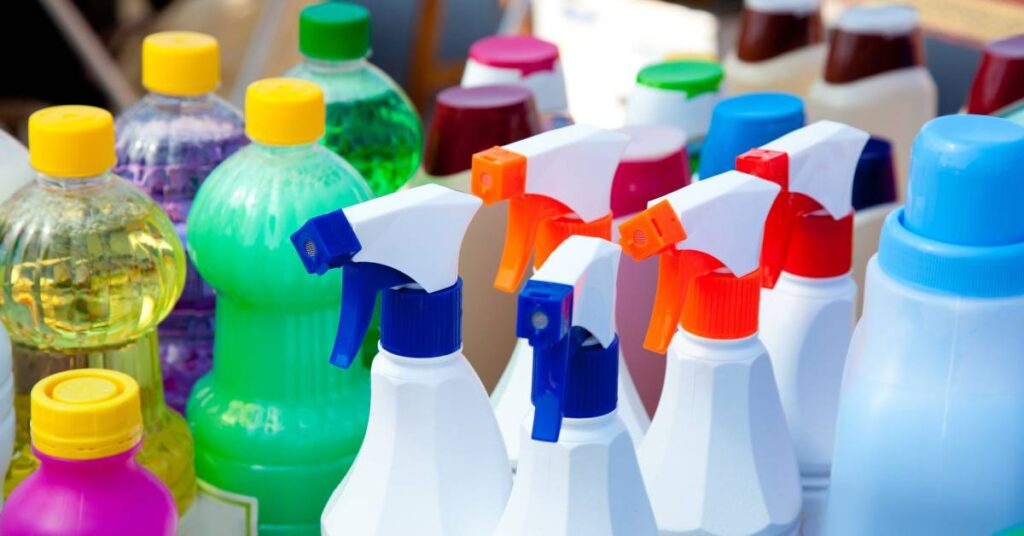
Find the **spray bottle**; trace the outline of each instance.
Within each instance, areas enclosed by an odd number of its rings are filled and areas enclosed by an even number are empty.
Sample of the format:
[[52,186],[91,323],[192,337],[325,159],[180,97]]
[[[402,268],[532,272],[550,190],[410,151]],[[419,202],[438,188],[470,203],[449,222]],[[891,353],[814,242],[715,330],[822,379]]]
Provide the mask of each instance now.
[[[541,266],[560,243],[573,234],[610,239],[612,218],[610,196],[615,171],[629,138],[624,134],[585,125],[573,125],[544,133],[504,147],[496,147],[474,155],[472,171],[473,190],[488,206],[508,199],[509,213],[504,249],[494,285],[497,289],[511,293],[517,292],[532,254],[535,268]],[[492,401],[513,467],[517,464],[520,424],[530,408],[528,394],[531,388],[532,353],[527,340],[520,338],[492,396]],[[625,365],[619,362],[620,412],[634,442],[639,442],[649,422]]]
[[353,466],[332,495],[321,517],[321,533],[328,536],[346,534],[457,536],[492,534],[511,489],[511,475],[500,431],[481,382],[461,351],[461,314],[462,284],[456,272],[463,234],[481,203],[477,198],[436,185],[424,185],[313,218],[291,237],[307,271],[321,275],[334,268],[342,268],[342,308],[330,363],[347,369],[357,355],[380,292],[382,305],[380,351],[372,363],[370,414],[366,435]]
[[826,49],[820,11],[820,0],[745,0],[741,16],[736,49],[725,58],[724,67],[727,77],[726,84],[730,93],[737,94],[762,91],[782,91],[805,97],[824,64]]
[[851,274],[853,242],[853,212],[851,192],[855,169],[869,134],[839,123],[821,121],[795,131],[737,158],[737,169],[776,183],[783,189],[768,214],[762,250],[762,284],[759,335],[771,357],[781,399],[799,463],[805,499],[804,516],[817,518],[827,489],[841,377],[854,323],[856,287]]
[[761,273],[759,259],[765,219],[779,191],[778,185],[740,172],[731,171],[691,185],[650,203],[649,208],[620,227],[622,248],[637,260],[659,254],[658,292],[645,347],[667,355],[665,386],[650,428],[639,451],[640,465],[661,534],[670,536],[688,534],[721,535],[788,534],[795,530],[800,510],[800,484],[796,459],[767,351],[757,336]]
[[621,248],[601,238],[573,236],[566,239],[534,274],[519,295],[517,334],[528,340],[533,350],[534,369],[531,397],[534,410],[523,422],[518,472],[509,502],[495,536],[546,535],[656,536],[656,521],[645,491],[633,444],[616,410],[619,357],[618,340],[614,327],[615,285]]

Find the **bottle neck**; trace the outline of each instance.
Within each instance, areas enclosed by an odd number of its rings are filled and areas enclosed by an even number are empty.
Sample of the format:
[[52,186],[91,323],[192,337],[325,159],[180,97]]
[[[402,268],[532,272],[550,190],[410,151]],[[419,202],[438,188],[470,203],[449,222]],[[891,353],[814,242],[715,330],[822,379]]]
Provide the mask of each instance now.
[[164,94],[155,92],[150,92],[144,98],[145,102],[158,109],[166,113],[178,115],[208,108],[215,104],[215,94],[211,92],[202,94],[185,96]]
[[253,150],[262,155],[273,158],[300,156],[313,152],[316,148],[318,144],[315,142],[293,145],[275,145],[269,144],[259,141],[253,140],[251,143]]
[[356,59],[346,60],[325,60],[312,58],[307,56],[304,60],[304,64],[310,71],[321,74],[333,74],[349,72],[363,68],[368,65],[368,56]]
[[39,184],[44,188],[50,190],[72,192],[78,191],[83,192],[107,185],[115,176],[109,169],[101,174],[82,177],[65,177],[46,175],[41,173],[37,173],[36,177]]
[[68,476],[79,476],[91,479],[96,478],[104,478],[109,479],[112,474],[118,472],[137,470],[139,466],[135,456],[141,448],[141,441],[127,450],[114,455],[100,458],[79,460],[53,457],[41,452],[33,446],[33,451],[40,461],[41,470],[52,471]]

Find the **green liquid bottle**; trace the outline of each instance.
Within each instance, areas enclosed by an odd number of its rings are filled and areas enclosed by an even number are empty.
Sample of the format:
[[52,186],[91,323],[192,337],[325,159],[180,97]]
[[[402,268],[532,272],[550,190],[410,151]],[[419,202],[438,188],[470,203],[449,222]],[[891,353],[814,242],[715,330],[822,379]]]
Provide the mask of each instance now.
[[251,84],[246,95],[246,130],[253,143],[226,160],[209,175],[197,194],[188,221],[188,246],[198,272],[217,292],[213,368],[194,388],[186,412],[196,440],[196,461],[199,484],[198,524],[206,535],[319,535],[319,517],[334,487],[344,477],[362,442],[369,410],[369,362],[364,358],[347,371],[327,365],[337,328],[340,305],[340,277],[309,278],[288,239],[308,218],[370,199],[371,191],[359,174],[341,158],[317,143],[324,130],[323,92],[314,84],[296,79],[268,79]]
[[341,2],[327,2],[306,7],[301,13],[299,25],[299,47],[306,60],[288,72],[286,76],[308,80],[319,84],[324,92],[327,105],[326,130],[322,143],[351,163],[363,175],[377,197],[396,191],[416,173],[422,156],[423,144],[422,124],[416,110],[397,84],[379,69],[367,61],[369,53],[369,13],[363,6]]

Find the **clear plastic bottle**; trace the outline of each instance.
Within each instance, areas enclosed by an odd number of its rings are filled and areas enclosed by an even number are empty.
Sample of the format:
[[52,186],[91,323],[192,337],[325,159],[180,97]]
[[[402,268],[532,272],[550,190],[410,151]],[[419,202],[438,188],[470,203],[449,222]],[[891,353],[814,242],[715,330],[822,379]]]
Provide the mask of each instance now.
[[13,341],[17,430],[14,457],[4,486],[7,493],[37,468],[39,462],[31,450],[28,425],[30,391],[37,381],[62,370],[92,367],[118,370],[131,376],[140,384],[145,440],[137,459],[169,486],[182,513],[186,511],[195,494],[193,443],[184,419],[165,405],[160,370],[156,326],[171,310],[184,285],[186,256],[171,222],[154,201],[110,171],[115,162],[113,119],[107,111],[85,106],[57,106],[34,113],[29,121],[30,160],[39,175],[0,207],[0,266],[3,270],[0,313]]
[[[119,116],[116,123],[117,174],[131,181],[158,202],[172,220],[181,240],[185,239],[187,217],[195,194],[206,177],[219,163],[248,143],[240,112],[213,93],[219,82],[218,42],[210,36],[188,32],[163,32],[148,36],[143,43],[143,83],[150,93]],[[214,294],[188,261],[185,288],[175,308],[159,327],[160,349],[165,395],[170,406],[182,413],[193,384],[212,367]]]
[[323,89],[327,106],[326,132],[321,142],[346,160],[361,173],[377,197],[396,191],[416,173],[422,156],[423,136],[421,121],[414,107],[399,86],[382,71],[369,62],[369,13],[364,7],[344,2],[327,2],[303,8],[299,23],[299,47],[306,60],[288,71],[285,76],[315,82]]

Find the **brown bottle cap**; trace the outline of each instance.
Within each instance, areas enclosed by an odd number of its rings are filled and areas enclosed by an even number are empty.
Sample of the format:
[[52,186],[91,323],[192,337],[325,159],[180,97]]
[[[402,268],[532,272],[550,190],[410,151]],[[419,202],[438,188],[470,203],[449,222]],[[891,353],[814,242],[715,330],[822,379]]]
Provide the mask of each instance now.
[[738,58],[747,62],[758,62],[767,60],[798,49],[822,42],[823,36],[819,0],[747,0],[742,11],[737,49]]
[[847,83],[890,71],[922,65],[923,55],[917,12],[913,7],[901,5],[882,5],[878,6],[856,6],[845,11],[840,17],[831,37],[825,71],[825,80],[830,83]]

